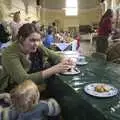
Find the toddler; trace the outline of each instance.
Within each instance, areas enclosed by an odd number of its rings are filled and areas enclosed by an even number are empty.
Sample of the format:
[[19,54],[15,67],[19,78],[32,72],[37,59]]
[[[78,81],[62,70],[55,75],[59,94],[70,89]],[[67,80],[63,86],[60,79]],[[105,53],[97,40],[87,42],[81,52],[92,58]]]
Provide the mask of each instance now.
[[11,90],[10,94],[11,100],[11,106],[7,108],[4,108],[0,109],[1,110],[0,119],[7,120],[48,120],[48,116],[57,116],[60,112],[60,108],[57,102],[52,98],[51,98],[47,100],[41,100],[39,101],[40,96],[38,88],[35,83],[30,80],[27,80],[25,81],[12,90]]

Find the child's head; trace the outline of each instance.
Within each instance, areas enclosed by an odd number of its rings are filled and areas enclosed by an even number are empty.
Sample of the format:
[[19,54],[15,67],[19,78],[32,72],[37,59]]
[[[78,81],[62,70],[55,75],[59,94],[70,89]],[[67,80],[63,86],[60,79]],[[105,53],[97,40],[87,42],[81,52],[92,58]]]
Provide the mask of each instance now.
[[11,89],[11,93],[10,91],[12,105],[14,106],[17,111],[22,112],[26,112],[32,109],[35,104],[38,104],[39,98],[40,96],[39,91],[35,83],[30,80],[25,80],[25,81],[12,90]]

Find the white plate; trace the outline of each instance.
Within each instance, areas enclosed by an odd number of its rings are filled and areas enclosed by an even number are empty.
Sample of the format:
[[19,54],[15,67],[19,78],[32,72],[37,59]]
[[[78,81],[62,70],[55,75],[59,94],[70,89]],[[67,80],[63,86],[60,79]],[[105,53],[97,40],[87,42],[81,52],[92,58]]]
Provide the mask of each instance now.
[[[118,89],[111,85],[102,83],[93,83],[88,85],[87,84],[84,88],[84,90],[87,94],[97,97],[102,97],[100,98],[109,97],[115,96],[118,92]],[[95,87],[98,85],[104,85],[110,90],[107,92],[99,92],[95,91]]]
[[78,60],[83,59],[85,59],[85,56],[81,55],[79,57],[78,55]]
[[86,61],[82,62],[77,62],[76,65],[85,65],[89,63]]
[[80,69],[79,71],[76,67],[76,69],[69,72],[70,71],[62,73],[60,74],[67,75],[76,75],[80,73]]
[[63,54],[68,55],[75,55],[79,53],[75,51],[74,51],[64,51]]

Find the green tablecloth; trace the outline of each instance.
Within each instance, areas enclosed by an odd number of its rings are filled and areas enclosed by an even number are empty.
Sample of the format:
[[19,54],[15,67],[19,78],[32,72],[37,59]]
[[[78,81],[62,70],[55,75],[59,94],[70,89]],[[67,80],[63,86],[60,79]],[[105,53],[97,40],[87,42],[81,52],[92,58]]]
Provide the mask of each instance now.
[[[55,80],[53,80],[53,79],[49,81],[49,90],[53,96],[54,97],[57,99],[61,106],[63,116],[65,120],[120,120],[120,96],[119,92],[116,96],[108,98],[99,98],[91,96],[85,93],[84,90],[83,91],[85,85],[96,82],[100,83],[99,82],[111,84],[118,88],[119,90],[120,86],[120,65],[109,63],[105,62],[104,60],[96,59],[89,57],[88,59],[87,57],[88,64],[83,66],[79,66],[79,68],[81,72],[80,74],[73,76],[65,76],[61,75],[57,76]],[[79,82],[79,85],[76,84],[76,82]]]
[[[108,63],[103,60],[97,59],[89,58],[87,59],[88,63],[88,64],[84,66],[79,66],[79,68],[81,72],[79,75],[73,76],[61,76],[61,79],[75,90],[77,94],[83,101],[84,107],[86,107],[85,111],[84,112],[90,111],[90,113],[94,115],[91,116],[96,118],[96,120],[120,120],[120,96],[119,92],[116,96],[108,98],[99,98],[91,96],[85,93],[83,89],[85,85],[92,83],[98,83],[100,82],[114,85],[116,87],[119,89],[120,87],[120,65],[109,63]],[[76,102],[75,104],[77,104]],[[74,109],[73,111],[75,111]],[[90,119],[92,120],[92,118]],[[79,84],[76,84],[77,83]]]

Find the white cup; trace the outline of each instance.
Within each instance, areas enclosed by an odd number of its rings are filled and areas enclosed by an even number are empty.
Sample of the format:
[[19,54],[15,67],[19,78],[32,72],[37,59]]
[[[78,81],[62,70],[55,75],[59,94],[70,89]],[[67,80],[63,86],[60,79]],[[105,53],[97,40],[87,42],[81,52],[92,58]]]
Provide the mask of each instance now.
[[79,62],[85,62],[86,61],[84,56],[79,56],[77,60]]

